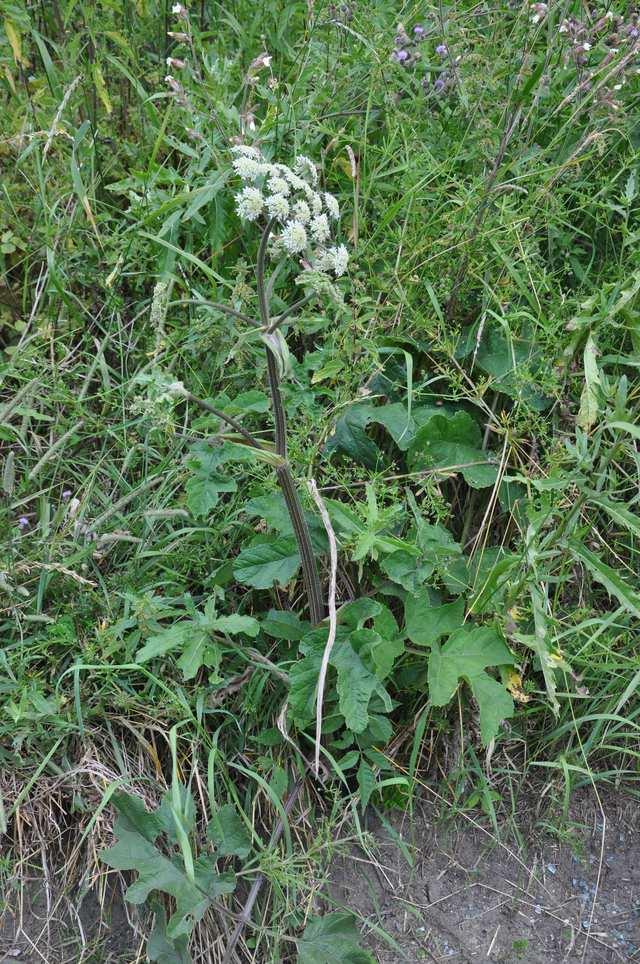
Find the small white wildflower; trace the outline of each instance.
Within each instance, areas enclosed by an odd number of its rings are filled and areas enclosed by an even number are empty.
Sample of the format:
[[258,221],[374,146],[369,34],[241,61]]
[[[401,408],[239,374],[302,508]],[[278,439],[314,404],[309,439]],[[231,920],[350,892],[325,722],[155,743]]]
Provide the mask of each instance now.
[[253,187],[245,187],[242,192],[236,195],[236,208],[237,212],[241,218],[250,221],[255,221],[259,217],[263,210],[264,204],[264,199],[260,190]]
[[322,199],[320,195],[314,191],[309,198],[309,202],[311,206],[312,212],[316,216],[322,213]]
[[322,243],[326,241],[330,236],[330,226],[326,214],[320,214],[312,218],[310,227],[310,231],[313,239],[317,242]]
[[281,195],[288,196],[291,190],[291,187],[285,179],[276,174],[268,179],[267,186],[270,192]]
[[186,16],[187,12],[186,8],[180,3],[174,3],[172,7],[172,14],[179,16]]
[[233,166],[235,171],[243,180],[254,181],[263,174],[265,173],[265,165],[252,158],[244,156],[240,156],[233,160]]
[[323,196],[325,205],[330,218],[333,220],[338,220],[340,215],[338,202],[332,194],[325,192]]
[[298,221],[294,220],[289,220],[286,225],[281,238],[283,246],[289,253],[294,254],[302,252],[307,246],[307,234],[304,225]]
[[287,167],[283,165],[279,166],[283,176],[284,176],[294,190],[304,190],[309,188],[309,185],[301,178]]
[[295,219],[306,225],[309,221],[311,217],[311,212],[309,206],[305,200],[298,200],[293,206],[292,212]]
[[592,44],[588,42],[584,41],[582,45],[582,49],[585,51],[588,51],[592,49]]
[[560,24],[558,32],[561,33],[567,33],[569,29],[569,27],[568,22],[565,20]]
[[250,73],[258,71],[264,68],[267,68],[271,66],[272,59],[272,55],[270,55],[265,51],[253,60],[249,67]]
[[295,157],[294,171],[303,177],[308,176],[314,186],[317,183],[318,177],[317,167],[311,159],[304,155],[299,155]]
[[267,198],[266,205],[270,217],[283,221],[289,216],[289,204],[286,198],[283,194],[275,194]]
[[234,145],[231,149],[232,153],[251,158],[259,162],[262,158],[262,155],[258,149],[250,145]]
[[344,244],[331,248],[326,251],[321,263],[324,269],[332,270],[337,277],[342,276],[347,269],[349,258],[348,252]]

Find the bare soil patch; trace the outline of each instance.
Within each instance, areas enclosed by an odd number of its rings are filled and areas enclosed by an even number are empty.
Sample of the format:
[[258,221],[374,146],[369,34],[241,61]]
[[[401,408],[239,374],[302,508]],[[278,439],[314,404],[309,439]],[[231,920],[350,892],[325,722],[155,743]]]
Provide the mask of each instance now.
[[[368,828],[375,844],[369,853],[357,848],[334,862],[329,888],[332,906],[345,906],[359,915],[365,944],[373,951],[380,964],[408,962],[495,962],[537,964],[640,962],[640,820],[635,802],[610,795],[602,799],[602,809],[592,794],[576,794],[565,821],[554,820],[555,833],[546,832],[535,815],[538,799],[522,800],[517,822],[523,835],[519,844],[512,825],[504,824],[498,836],[475,821],[459,818],[449,826],[427,800],[419,801],[413,814],[389,813],[383,822],[373,819]],[[55,881],[64,875],[50,872],[48,885],[39,874],[34,854],[32,877],[4,893],[0,911],[0,964],[131,964],[144,961],[144,933],[135,909],[125,905],[117,883],[99,895],[91,889],[56,895]]]
[[[637,805],[606,797],[601,808],[591,794],[576,795],[560,835],[531,830],[524,844],[513,843],[513,834],[501,831],[501,841],[471,822],[457,820],[454,828],[444,826],[428,803],[419,804],[413,816],[390,814],[387,829],[379,822],[371,827],[377,842],[374,861],[358,850],[334,868],[331,895],[363,916],[368,944],[381,964],[432,961],[478,962],[483,961],[535,964],[579,961],[594,964],[640,959],[640,826]],[[536,800],[523,801],[519,822],[531,824],[525,809],[534,811]]]

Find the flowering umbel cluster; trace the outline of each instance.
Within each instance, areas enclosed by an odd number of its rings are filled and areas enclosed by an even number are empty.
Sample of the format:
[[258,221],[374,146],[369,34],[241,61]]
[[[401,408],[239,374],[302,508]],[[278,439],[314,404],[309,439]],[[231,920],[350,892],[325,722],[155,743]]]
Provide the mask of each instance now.
[[348,263],[348,253],[345,246],[332,244],[332,223],[340,220],[339,204],[333,195],[318,189],[318,173],[315,163],[302,154],[296,157],[292,168],[283,164],[267,162],[257,147],[241,145],[232,148],[234,170],[244,183],[236,198],[236,211],[243,220],[254,222],[275,221],[271,236],[270,254],[276,257],[285,255],[300,256],[307,267],[317,271],[332,272],[337,278],[345,273]]

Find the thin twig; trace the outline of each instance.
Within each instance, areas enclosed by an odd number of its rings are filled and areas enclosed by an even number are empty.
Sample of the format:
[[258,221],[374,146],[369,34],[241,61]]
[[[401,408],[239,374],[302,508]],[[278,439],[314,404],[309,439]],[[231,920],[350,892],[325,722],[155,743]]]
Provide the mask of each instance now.
[[[231,964],[235,948],[251,916],[252,910],[265,879],[264,873],[259,873],[252,886],[233,933],[226,948],[222,964]],[[296,802],[304,785],[304,778],[299,778],[283,806],[284,816],[288,817]],[[269,846],[273,848],[279,842],[284,830],[284,819],[280,817],[273,834]]]
[[266,448],[240,424],[237,420],[232,417],[227,415],[206,401],[196,396],[185,388],[183,388],[180,393],[183,397],[224,421],[242,436],[252,447],[262,450]]
[[335,642],[337,625],[336,606],[337,556],[337,545],[335,535],[330,518],[325,505],[321,497],[314,479],[309,479],[308,484],[309,490],[320,513],[328,538],[330,550],[330,580],[328,604],[329,616],[329,631],[323,654],[318,680],[316,703],[316,723],[314,769],[316,777],[318,777],[322,726],[322,714],[324,690],[331,652]]
[[317,297],[317,292],[313,292],[306,296],[286,309],[278,316],[273,320],[268,329],[269,334],[276,331],[292,314],[306,305]]
[[192,304],[204,307],[210,307],[236,318],[256,327],[260,327],[260,322],[256,319],[252,319],[251,317],[224,304],[201,299],[191,299],[183,299],[169,302],[166,307],[178,306],[188,304]]

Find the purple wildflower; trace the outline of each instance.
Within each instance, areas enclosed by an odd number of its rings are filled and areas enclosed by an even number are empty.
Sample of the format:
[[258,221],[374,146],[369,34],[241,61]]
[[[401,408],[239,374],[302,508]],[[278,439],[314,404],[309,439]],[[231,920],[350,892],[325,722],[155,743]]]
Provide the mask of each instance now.
[[393,57],[397,62],[402,63],[406,62],[409,58],[409,53],[405,50],[400,49],[400,50],[396,49],[393,53]]
[[435,49],[436,54],[442,58],[448,56],[448,46],[444,43],[440,43]]
[[18,524],[21,529],[26,529],[29,525],[29,521],[27,517],[23,516],[21,516],[18,520]]
[[65,489],[62,493],[62,499],[66,501],[67,500],[71,497],[72,493],[73,492],[69,489]]
[[436,93],[440,93],[445,90],[446,85],[446,81],[442,77],[438,77],[434,82],[433,88]]
[[640,29],[636,26],[634,26],[630,29],[628,34],[630,38],[635,39],[639,36],[640,36]]
[[424,37],[426,32],[424,27],[418,24],[414,26],[414,35],[420,39]]

